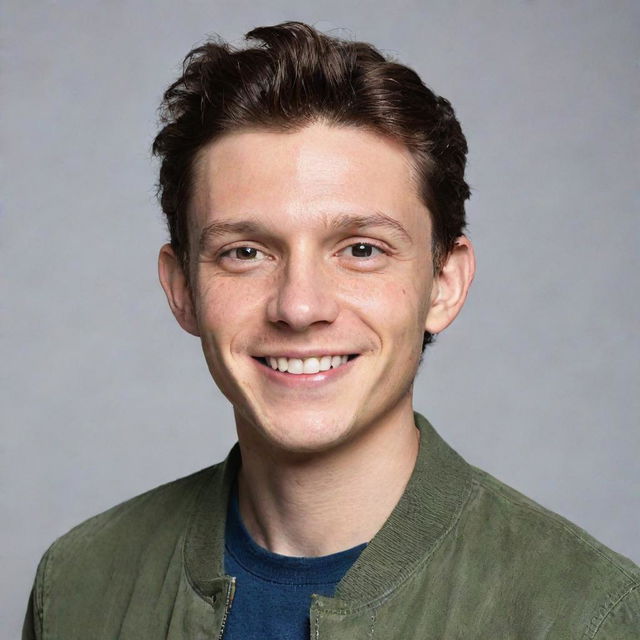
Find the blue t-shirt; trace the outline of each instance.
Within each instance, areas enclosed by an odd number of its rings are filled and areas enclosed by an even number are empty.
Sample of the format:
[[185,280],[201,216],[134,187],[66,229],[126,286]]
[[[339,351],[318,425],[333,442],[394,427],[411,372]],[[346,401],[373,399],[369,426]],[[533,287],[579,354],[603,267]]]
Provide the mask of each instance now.
[[273,553],[259,546],[250,536],[241,519],[238,506],[237,490],[233,490],[229,504],[225,536],[225,570],[227,574],[236,577],[236,590],[224,632],[225,640],[307,640],[310,634],[309,627],[310,598],[313,593],[329,596],[333,595],[337,584],[367,545],[363,544],[341,552],[321,557],[290,557]]

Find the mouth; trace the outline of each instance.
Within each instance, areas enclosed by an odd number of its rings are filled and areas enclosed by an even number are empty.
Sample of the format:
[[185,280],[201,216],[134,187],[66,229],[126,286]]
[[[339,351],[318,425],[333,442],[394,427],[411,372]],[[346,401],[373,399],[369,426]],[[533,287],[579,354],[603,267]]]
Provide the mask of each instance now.
[[255,357],[253,358],[263,365],[275,371],[292,375],[311,375],[339,368],[345,365],[359,356],[359,354],[345,354],[343,355],[320,355],[303,358],[290,358],[283,356],[274,356]]

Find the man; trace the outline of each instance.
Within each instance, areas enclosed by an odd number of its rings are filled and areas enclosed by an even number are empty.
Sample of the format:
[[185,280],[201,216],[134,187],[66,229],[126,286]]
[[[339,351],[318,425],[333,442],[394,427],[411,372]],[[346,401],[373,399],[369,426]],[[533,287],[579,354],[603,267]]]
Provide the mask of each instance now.
[[466,141],[449,103],[431,92],[410,69],[384,59],[372,46],[329,38],[298,22],[250,31],[258,46],[240,51],[212,42],[189,53],[182,76],[165,93],[163,126],[153,146],[161,160],[160,193],[172,240],[159,255],[159,276],[172,311],[182,328],[200,338],[211,376],[233,405],[239,442],[225,462],[149,492],[89,520],[55,542],[39,564],[23,638],[404,638],[637,638],[640,634],[640,569],[572,525],[462,460],[412,408],[412,386],[424,346],[457,317],[474,275],[474,249],[464,233]]

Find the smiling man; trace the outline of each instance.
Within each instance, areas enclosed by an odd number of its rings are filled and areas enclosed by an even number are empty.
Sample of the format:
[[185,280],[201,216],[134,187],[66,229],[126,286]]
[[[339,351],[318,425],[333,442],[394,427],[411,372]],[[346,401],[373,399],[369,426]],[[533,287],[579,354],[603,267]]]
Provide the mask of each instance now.
[[84,523],[54,543],[39,566],[23,638],[217,639],[514,638],[637,638],[640,632],[639,571],[630,561],[599,544],[585,532],[463,461],[423,417],[413,413],[413,383],[425,345],[457,317],[474,275],[474,254],[464,228],[466,142],[449,102],[433,94],[410,69],[385,59],[370,45],[331,39],[298,22],[251,31],[258,46],[240,51],[212,42],[189,53],[182,76],[165,93],[163,126],[153,146],[161,160],[160,193],[172,240],[159,251],[159,276],[172,311],[182,328],[200,339],[211,376],[234,407],[238,443],[225,462],[146,493]]

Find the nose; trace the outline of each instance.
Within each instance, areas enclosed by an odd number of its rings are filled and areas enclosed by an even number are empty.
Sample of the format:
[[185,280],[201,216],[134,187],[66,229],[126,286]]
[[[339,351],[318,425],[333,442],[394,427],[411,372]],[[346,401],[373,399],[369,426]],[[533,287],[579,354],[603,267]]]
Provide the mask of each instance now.
[[290,259],[279,275],[278,281],[274,293],[267,306],[267,313],[269,321],[282,327],[286,326],[292,330],[298,332],[304,331],[316,323],[332,323],[337,318],[339,310],[338,302],[334,294],[335,288],[332,284],[330,276],[322,266],[308,259]]

